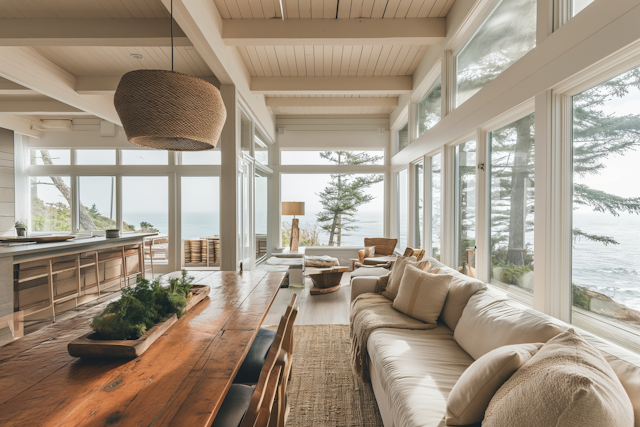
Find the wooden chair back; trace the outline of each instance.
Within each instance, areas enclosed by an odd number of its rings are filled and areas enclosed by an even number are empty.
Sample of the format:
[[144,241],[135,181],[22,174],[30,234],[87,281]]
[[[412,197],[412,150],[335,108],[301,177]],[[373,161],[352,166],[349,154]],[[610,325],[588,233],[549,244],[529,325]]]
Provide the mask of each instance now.
[[389,256],[393,255],[398,239],[382,238],[364,238],[364,246],[367,247],[371,246],[375,246],[375,254],[378,255]]
[[[267,358],[263,367],[255,390],[252,396],[250,404],[241,424],[241,427],[267,427],[269,423],[281,373],[284,367],[276,362],[286,341],[287,343],[286,347],[292,348],[292,334],[291,330],[298,312],[298,308],[290,305],[287,309],[279,324],[274,341],[268,353]],[[295,302],[295,293],[292,297],[291,304]]]
[[408,247],[407,247],[403,255],[404,257],[415,256],[417,259],[417,261],[421,261],[425,254],[425,250],[421,249],[415,249]]

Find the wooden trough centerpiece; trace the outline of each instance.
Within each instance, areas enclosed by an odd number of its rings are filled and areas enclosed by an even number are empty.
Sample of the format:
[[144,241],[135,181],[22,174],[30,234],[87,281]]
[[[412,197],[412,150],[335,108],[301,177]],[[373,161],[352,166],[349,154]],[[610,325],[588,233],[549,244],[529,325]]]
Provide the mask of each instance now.
[[[159,322],[144,333],[140,338],[133,340],[110,340],[100,339],[98,332],[90,332],[74,340],[68,344],[68,351],[71,356],[78,357],[99,357],[122,358],[136,358],[142,354],[161,336],[172,326],[176,323],[178,319],[176,314],[172,314],[163,322]],[[193,295],[187,299],[187,304],[185,308],[187,312],[209,295],[210,290],[210,286],[202,285],[192,285],[190,290]]]
[[310,277],[314,285],[310,291],[310,295],[317,295],[329,293],[337,291],[340,287],[340,283],[343,273],[349,271],[349,267],[345,266],[339,266],[323,269],[319,269],[317,273],[309,274]]

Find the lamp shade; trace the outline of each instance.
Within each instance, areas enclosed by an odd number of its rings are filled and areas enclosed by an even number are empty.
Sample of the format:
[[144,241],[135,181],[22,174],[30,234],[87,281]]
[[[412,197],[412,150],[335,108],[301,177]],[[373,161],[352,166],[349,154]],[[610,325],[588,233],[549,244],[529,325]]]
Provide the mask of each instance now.
[[120,81],[114,97],[114,104],[123,126],[128,140],[135,145],[157,149],[173,151],[201,151],[215,148],[226,119],[226,110],[219,91],[214,85],[200,78],[172,71],[162,70],[136,70],[125,74]]
[[282,215],[305,215],[305,202],[282,202]]

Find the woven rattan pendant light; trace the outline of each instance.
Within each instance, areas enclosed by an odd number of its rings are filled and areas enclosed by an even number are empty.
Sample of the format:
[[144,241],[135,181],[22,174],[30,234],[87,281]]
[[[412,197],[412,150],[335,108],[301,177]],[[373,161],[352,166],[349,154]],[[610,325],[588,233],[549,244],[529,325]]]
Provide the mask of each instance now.
[[215,148],[226,119],[226,110],[219,91],[213,84],[199,78],[173,71],[173,28],[171,28],[172,54],[172,71],[164,70],[137,70],[125,74],[120,81],[115,94],[114,103],[128,140],[135,145],[156,149],[172,151],[201,151]]

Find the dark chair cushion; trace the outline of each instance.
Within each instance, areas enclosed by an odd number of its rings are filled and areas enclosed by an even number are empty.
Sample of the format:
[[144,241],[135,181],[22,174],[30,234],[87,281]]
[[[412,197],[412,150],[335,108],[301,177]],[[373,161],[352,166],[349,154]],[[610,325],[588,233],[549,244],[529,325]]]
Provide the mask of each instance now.
[[232,384],[211,426],[212,427],[239,427],[242,420],[250,404],[251,398],[255,389],[255,387],[237,384]]
[[263,366],[266,360],[267,355],[276,335],[276,331],[268,329],[260,328],[255,339],[250,348],[234,380],[234,383],[246,383],[250,384],[257,383]]

